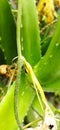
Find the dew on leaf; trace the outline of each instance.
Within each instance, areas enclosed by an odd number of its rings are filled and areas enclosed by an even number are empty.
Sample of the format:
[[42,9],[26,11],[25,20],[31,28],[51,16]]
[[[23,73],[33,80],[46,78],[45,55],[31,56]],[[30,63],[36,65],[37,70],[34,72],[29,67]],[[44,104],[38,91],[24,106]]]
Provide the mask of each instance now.
[[48,57],[52,58],[53,55],[52,54]]
[[7,57],[5,55],[5,60],[7,60]]
[[23,28],[23,25],[21,23],[21,28]]
[[23,45],[21,49],[23,52]]
[[4,49],[1,50],[4,52]]
[[1,42],[1,38],[0,36],[0,40]]
[[21,38],[21,42],[23,42],[23,38]]
[[43,59],[43,57],[40,58]]
[[56,46],[59,46],[60,43],[56,43]]

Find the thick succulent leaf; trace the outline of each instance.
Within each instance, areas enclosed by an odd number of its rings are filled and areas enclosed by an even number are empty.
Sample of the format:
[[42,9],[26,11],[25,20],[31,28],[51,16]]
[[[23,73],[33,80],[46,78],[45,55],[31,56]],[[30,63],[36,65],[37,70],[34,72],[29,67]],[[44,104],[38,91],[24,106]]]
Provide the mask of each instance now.
[[13,58],[17,55],[16,48],[16,29],[14,20],[11,12],[10,7],[7,0],[0,0],[0,30],[1,40],[1,44],[0,45],[2,49],[3,47],[4,51],[5,58],[8,64],[10,64],[12,59]]
[[[14,114],[14,88],[16,84],[14,82],[13,84],[9,90],[8,91],[6,95],[3,99],[0,104],[0,129],[4,130],[8,129],[9,130],[13,130],[17,129],[17,126]],[[19,101],[18,106],[19,110],[20,120],[22,122],[30,107],[33,99],[34,99],[34,94],[35,96],[33,89],[29,86],[27,80],[26,82],[25,77],[22,76],[21,84],[19,94],[19,99],[18,103]]]
[[35,96],[34,90],[32,88],[31,84],[29,84],[29,83],[24,75],[23,77],[22,75],[21,85],[19,93],[19,107],[20,121],[22,122],[24,118],[24,117],[27,113],[27,111],[29,110],[29,106],[30,107]]
[[[48,87],[48,84],[52,83],[54,81],[59,79],[60,77],[60,15],[56,26],[56,30],[55,31],[52,39],[48,49],[45,55],[35,67],[34,70],[36,75],[38,79],[42,85],[47,85]],[[59,88],[58,85],[57,87],[56,85],[58,91]]]
[[14,83],[9,90],[6,95],[3,99],[0,104],[0,122],[1,126],[0,124],[0,129],[4,130],[9,129],[9,130],[13,129],[14,130],[16,124],[14,115],[13,102],[14,96],[13,98],[14,93],[14,89],[15,85]]
[[44,85],[43,87],[44,91],[49,92],[60,92],[60,78],[56,80],[55,80],[49,84]]
[[21,31],[22,33],[21,37],[22,45],[22,52],[25,57],[29,63],[33,66],[38,62],[41,56],[40,43],[40,37],[38,23],[38,19],[36,9],[35,4],[33,0],[22,0],[22,6],[23,4],[22,9],[23,7],[22,12],[22,26]]

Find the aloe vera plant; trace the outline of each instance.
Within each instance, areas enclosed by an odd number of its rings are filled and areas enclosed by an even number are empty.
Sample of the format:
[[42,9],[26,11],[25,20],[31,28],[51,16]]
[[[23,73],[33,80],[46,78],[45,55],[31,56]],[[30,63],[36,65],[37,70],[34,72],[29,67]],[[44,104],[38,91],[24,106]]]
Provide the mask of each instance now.
[[[23,0],[22,1],[23,6],[22,9],[22,14],[23,12],[22,17],[22,37],[21,41],[23,38],[22,45],[22,52],[23,54],[26,58],[29,63],[33,66],[38,62],[41,57],[41,53],[40,42],[39,30],[38,23],[38,19],[36,10],[35,3],[34,2],[30,0],[27,2]],[[27,12],[28,9],[28,14]],[[32,12],[34,13],[31,13]]]
[[[0,46],[1,44],[1,50],[3,47],[4,51],[4,55],[6,58],[6,63],[11,64],[12,58],[14,58],[18,53],[18,64],[17,62],[18,68],[16,80],[11,86],[7,92],[3,99],[0,103],[0,129],[5,130],[7,129],[12,130],[17,130],[19,126],[19,129],[23,129],[21,124],[23,123],[24,119],[24,118],[28,113],[28,109],[29,111],[32,106],[38,113],[38,114],[42,116],[44,120],[43,123],[42,130],[46,123],[47,127],[51,124],[47,124],[47,119],[51,119],[50,118],[50,115],[54,123],[52,125],[55,129],[56,130],[56,122],[54,114],[55,114],[56,111],[58,114],[58,110],[51,110],[45,97],[43,90],[47,91],[51,91],[51,88],[53,92],[57,90],[58,91],[59,91],[60,82],[59,77],[60,79],[60,62],[59,58],[60,52],[60,40],[59,36],[60,32],[59,26],[60,20],[60,15],[58,20],[56,29],[52,37],[52,39],[46,52],[44,56],[42,58],[41,52],[41,48],[40,41],[41,41],[39,32],[38,19],[36,9],[35,2],[31,0],[28,1],[24,0],[18,0],[17,20],[16,25],[15,24],[14,20],[9,4],[7,0],[0,0],[0,29],[1,41]],[[43,89],[42,88],[41,85],[43,85]],[[5,15],[5,19],[4,21],[4,17]],[[13,54],[13,50],[14,48],[14,52]],[[58,88],[57,85],[57,83],[58,84]],[[37,98],[36,96],[37,93]],[[16,51],[17,49],[17,53]],[[10,60],[9,58],[10,56]],[[52,89],[51,87],[52,85]],[[41,98],[40,96],[41,94]],[[44,109],[45,107],[45,111]],[[47,114],[47,118],[46,117]]]

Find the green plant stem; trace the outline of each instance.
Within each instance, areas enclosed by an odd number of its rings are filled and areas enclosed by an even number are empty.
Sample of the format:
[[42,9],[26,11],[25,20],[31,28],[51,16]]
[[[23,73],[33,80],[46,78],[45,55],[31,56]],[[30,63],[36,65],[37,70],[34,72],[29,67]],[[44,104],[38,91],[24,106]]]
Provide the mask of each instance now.
[[17,37],[17,45],[18,59],[18,70],[17,74],[16,83],[14,94],[14,108],[15,118],[19,129],[22,130],[21,124],[19,119],[18,108],[18,96],[20,84],[21,72],[22,63],[21,60],[22,62],[21,57],[21,47],[20,34],[21,18],[22,12],[22,7],[21,0],[18,0],[18,6],[17,19],[17,25],[16,30],[17,28],[16,32],[17,31],[16,33]]
[[57,19],[55,20],[50,23],[46,25],[40,30],[40,34],[41,34],[50,26],[57,22]]
[[[27,72],[30,76],[32,80],[33,86],[34,84],[34,86],[35,91],[37,89],[41,96],[41,98],[43,102],[45,107],[44,112],[45,116],[44,117],[44,121],[48,127],[48,119],[52,120],[51,119],[52,117],[53,123],[51,120],[51,124],[56,128],[56,120],[54,114],[50,108],[47,101],[43,90],[39,82],[34,73],[32,68],[29,63],[24,59],[26,58],[22,59],[24,60],[25,67]],[[35,88],[35,86],[36,86],[36,87]],[[39,97],[38,96],[38,98],[39,98]]]
[[[34,73],[31,66],[26,60],[24,57],[23,61],[24,59],[24,63],[26,67],[27,72],[30,76],[32,80],[34,86],[36,86],[36,87],[39,92],[41,96],[43,102],[45,106],[49,106],[48,105],[45,95],[41,86]],[[35,88],[35,87],[34,87],[34,88]]]
[[42,118],[38,119],[37,119],[24,126],[23,129],[25,129],[38,122],[42,120]]
[[[36,91],[38,90],[41,96],[43,102],[45,106],[45,110],[49,111],[47,110],[49,110],[51,114],[50,108],[48,104],[45,96],[42,88],[34,73],[31,66],[30,65],[25,59],[22,55],[21,52],[21,43],[20,36],[21,38],[20,33],[21,22],[22,8],[22,2],[21,1],[23,0],[18,0],[18,5],[17,20],[17,31],[16,29],[17,33],[17,45],[18,59],[18,69],[16,83],[14,94],[14,108],[15,118],[19,129],[22,130],[21,124],[19,119],[18,106],[18,95],[20,84],[21,75],[21,71],[22,65],[25,65],[26,69],[32,80],[34,87]],[[53,116],[53,113],[52,114]]]
[[17,33],[17,45],[18,57],[19,59],[21,56],[21,47],[20,34],[21,21],[22,9],[22,7],[21,0],[18,0],[18,6],[17,19],[17,31],[16,29]]

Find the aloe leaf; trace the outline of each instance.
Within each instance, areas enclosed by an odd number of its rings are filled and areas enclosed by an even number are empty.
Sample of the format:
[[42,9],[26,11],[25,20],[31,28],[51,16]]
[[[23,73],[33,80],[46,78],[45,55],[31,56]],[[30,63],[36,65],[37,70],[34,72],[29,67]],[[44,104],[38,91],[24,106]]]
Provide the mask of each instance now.
[[[49,84],[54,81],[59,79],[60,77],[60,15],[57,23],[56,28],[56,29],[54,33],[53,37],[47,51],[45,55],[43,56],[45,57],[42,57],[38,64],[34,67],[34,70],[36,75],[38,79],[42,85],[46,85],[49,86],[46,84]],[[57,85],[57,89],[58,91],[58,87]]]
[[[1,101],[1,103],[0,103],[0,123],[1,125],[0,125],[0,129],[5,130],[9,128],[9,130],[13,129],[14,130],[14,127],[16,125],[15,118],[14,118],[14,113],[13,113],[14,109],[13,109],[13,99],[14,99],[13,94],[14,94],[14,86],[15,86],[15,84],[12,85],[9,91],[7,92],[6,96],[3,98],[3,100]],[[10,127],[10,128],[9,127]]]
[[0,46],[4,49],[4,53],[5,57],[7,63],[10,64],[12,59],[13,58],[17,55],[16,46],[16,29],[15,24],[12,13],[11,14],[11,10],[9,4],[7,0],[0,0],[0,29],[1,41],[1,45]]
[[29,109],[35,96],[34,90],[32,88],[31,83],[30,85],[25,76],[20,77],[22,78],[21,83],[21,85],[19,93],[19,106],[21,107],[19,107],[20,121],[22,122],[24,118],[24,117],[27,113],[27,112]]
[[[14,130],[18,128],[18,126],[17,126],[14,114],[14,92],[15,82],[14,82],[10,89],[9,89],[7,93],[3,99],[0,104],[0,129],[4,130],[8,129],[9,130]],[[20,121],[22,122],[30,107],[33,99],[34,99],[34,94],[35,96],[33,89],[30,87],[29,87],[28,83],[25,78],[26,77],[22,76],[21,83],[21,85],[19,93],[18,108],[19,109]]]
[[43,86],[44,91],[49,92],[60,92],[60,78],[56,80],[55,80],[52,82]]
[[22,34],[21,36],[22,48],[22,52],[25,57],[29,63],[33,66],[38,62],[41,56],[40,41],[40,37],[38,23],[38,19],[36,9],[35,4],[33,0],[22,0],[22,6],[23,4],[22,9],[22,26],[21,30]]

